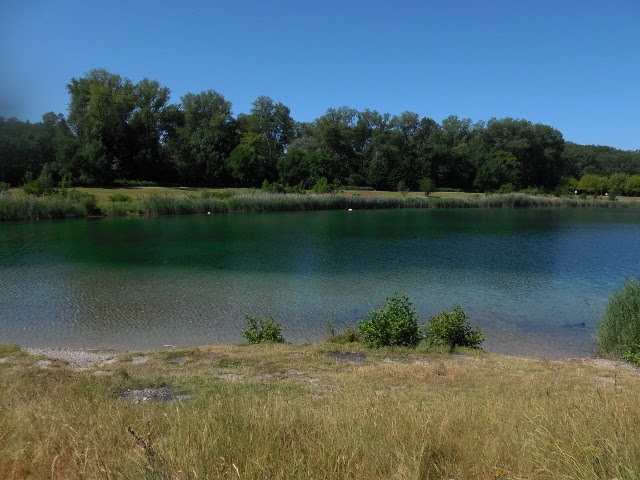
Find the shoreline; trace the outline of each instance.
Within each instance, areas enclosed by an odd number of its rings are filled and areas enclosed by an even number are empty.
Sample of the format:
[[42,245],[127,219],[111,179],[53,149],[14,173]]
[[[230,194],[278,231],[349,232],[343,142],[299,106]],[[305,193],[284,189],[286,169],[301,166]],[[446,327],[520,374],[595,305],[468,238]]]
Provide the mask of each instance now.
[[[108,348],[74,348],[52,347],[26,347],[20,346],[21,350],[32,356],[42,356],[50,359],[61,360],[67,363],[67,368],[78,371],[83,371],[117,362],[120,356],[134,353],[139,354],[138,358],[142,358],[158,352],[169,352],[174,349],[178,351],[207,349],[212,350],[218,349],[223,350],[232,347],[242,347],[247,345],[242,344],[238,345],[204,345],[188,347],[165,345],[163,349],[133,349],[129,350]],[[618,367],[635,372],[640,376],[640,368],[637,368],[622,360],[602,358],[597,356],[567,357],[549,359],[545,355],[535,356],[514,355],[495,353],[480,349],[483,354],[502,357],[515,360],[521,359],[528,360],[541,360],[553,362],[579,362],[596,366]],[[350,345],[361,346],[357,344],[326,344],[320,343],[305,344],[299,347],[320,345],[333,346],[335,350],[348,351]],[[453,358],[466,356],[458,354],[450,354]]]

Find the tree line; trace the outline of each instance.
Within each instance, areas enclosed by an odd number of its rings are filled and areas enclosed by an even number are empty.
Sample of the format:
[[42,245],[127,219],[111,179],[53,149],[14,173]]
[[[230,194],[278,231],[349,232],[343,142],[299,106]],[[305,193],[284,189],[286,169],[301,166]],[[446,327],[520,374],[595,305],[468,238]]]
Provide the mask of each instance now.
[[45,113],[41,122],[33,123],[0,117],[0,180],[16,186],[44,175],[50,181],[72,185],[103,186],[130,181],[214,187],[218,186],[257,187],[265,183],[311,188],[320,180],[335,184],[390,190],[417,190],[426,178],[439,187],[484,191],[510,191],[530,187],[548,191],[575,188],[584,175],[640,174],[640,151],[623,151],[608,147],[579,145],[564,141],[562,133],[552,127],[522,119],[504,118],[474,123],[469,119],[450,115],[440,123],[412,112],[391,115],[367,109],[362,111],[346,107],[331,108],[312,122],[295,122],[288,107],[263,95],[254,101],[250,113],[233,116],[231,103],[215,90],[184,94],[179,105],[170,103],[170,89],[146,78],[136,83],[102,69],[94,69],[81,78],[72,78],[67,87],[70,97],[68,115]]

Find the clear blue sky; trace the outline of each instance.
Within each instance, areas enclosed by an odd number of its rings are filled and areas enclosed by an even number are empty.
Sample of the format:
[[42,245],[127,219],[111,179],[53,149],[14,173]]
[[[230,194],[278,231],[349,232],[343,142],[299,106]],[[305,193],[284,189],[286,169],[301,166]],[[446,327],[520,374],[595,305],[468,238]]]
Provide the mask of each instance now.
[[0,0],[0,115],[38,122],[48,110],[66,114],[69,97],[65,87],[72,77],[81,77],[93,68],[103,68],[135,81],[147,76],[172,89],[172,102],[178,103],[184,93],[214,89],[232,102],[234,114],[249,112],[252,102],[261,94],[288,105],[295,120],[312,121],[331,107],[349,106],[361,110],[367,108],[393,114],[408,110],[440,121],[452,113],[475,121],[506,117],[523,118],[558,128],[567,140],[584,144],[602,144],[624,149],[640,149],[640,0],[521,1],[515,0],[333,1],[178,1]]

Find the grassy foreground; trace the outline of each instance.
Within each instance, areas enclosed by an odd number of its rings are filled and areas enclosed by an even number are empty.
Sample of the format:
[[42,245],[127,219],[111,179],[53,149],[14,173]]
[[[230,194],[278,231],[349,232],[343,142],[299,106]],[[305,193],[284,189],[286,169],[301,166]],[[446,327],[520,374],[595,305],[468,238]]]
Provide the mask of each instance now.
[[[557,362],[505,357],[470,350],[457,355],[425,353],[400,349],[374,351],[355,344],[273,345],[192,348],[120,355],[116,361],[76,372],[59,360],[48,363],[10,346],[0,346],[0,478],[5,479],[214,479],[324,479],[363,478],[370,479],[640,479],[640,378],[636,371],[591,360]],[[171,401],[134,401],[120,398],[129,388],[167,386],[172,393],[190,395]]]

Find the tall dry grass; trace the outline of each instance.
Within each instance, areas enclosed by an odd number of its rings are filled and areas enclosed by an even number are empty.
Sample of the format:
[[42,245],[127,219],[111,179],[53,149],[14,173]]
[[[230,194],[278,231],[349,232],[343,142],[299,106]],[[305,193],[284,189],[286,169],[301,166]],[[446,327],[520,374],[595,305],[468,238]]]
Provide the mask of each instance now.
[[[313,346],[265,345],[246,347],[219,347],[152,353],[146,364],[130,364],[130,355],[113,364],[95,368],[112,373],[71,372],[57,363],[46,369],[36,366],[33,358],[0,351],[5,361],[0,365],[1,409],[0,418],[0,478],[103,478],[196,479],[231,478],[273,479],[344,478],[399,479],[471,478],[558,479],[640,478],[640,435],[638,431],[640,380],[634,371],[577,361],[553,362],[474,354],[468,356],[430,355],[402,350],[368,351],[359,346],[317,345]],[[171,385],[175,391],[192,394],[191,398],[169,403],[136,403],[118,399],[118,393],[131,386]],[[364,364],[340,363],[323,354],[337,348],[368,354]],[[182,360],[171,364],[169,356]]]

